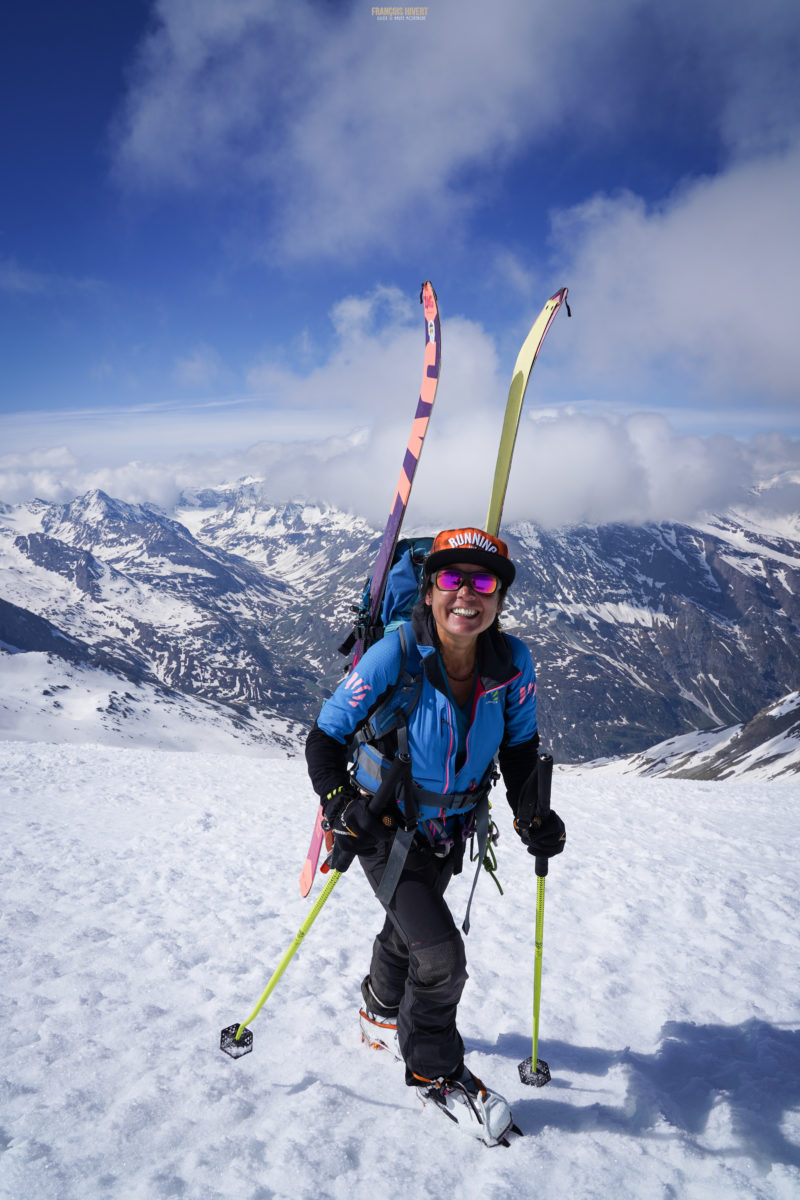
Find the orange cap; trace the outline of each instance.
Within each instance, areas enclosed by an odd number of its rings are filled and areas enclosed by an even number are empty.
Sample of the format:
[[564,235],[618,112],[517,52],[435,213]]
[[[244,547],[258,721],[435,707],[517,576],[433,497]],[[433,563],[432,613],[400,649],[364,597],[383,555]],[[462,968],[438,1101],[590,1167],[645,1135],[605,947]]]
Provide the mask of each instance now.
[[477,528],[468,527],[442,531],[436,535],[430,554],[425,563],[425,574],[429,576],[443,567],[462,562],[481,566],[495,575],[507,586],[513,582],[516,571],[509,557],[507,544],[499,538]]

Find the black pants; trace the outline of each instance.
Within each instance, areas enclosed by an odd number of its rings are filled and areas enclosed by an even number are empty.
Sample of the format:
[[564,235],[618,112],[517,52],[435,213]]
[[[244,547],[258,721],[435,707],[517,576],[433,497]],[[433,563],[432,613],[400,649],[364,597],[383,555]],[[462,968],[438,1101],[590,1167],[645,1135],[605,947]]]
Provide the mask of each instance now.
[[[387,910],[385,923],[374,943],[369,975],[374,993],[389,1008],[397,1007],[398,1040],[406,1065],[406,1079],[409,1084],[419,1083],[415,1075],[429,1079],[457,1074],[462,1067],[464,1048],[456,1023],[457,1008],[467,977],[464,943],[443,896],[455,870],[455,856],[452,851],[445,859],[435,857],[428,845],[418,846],[415,840]],[[390,848],[387,842],[370,854],[360,856],[360,862],[374,891],[378,889],[385,869]]]

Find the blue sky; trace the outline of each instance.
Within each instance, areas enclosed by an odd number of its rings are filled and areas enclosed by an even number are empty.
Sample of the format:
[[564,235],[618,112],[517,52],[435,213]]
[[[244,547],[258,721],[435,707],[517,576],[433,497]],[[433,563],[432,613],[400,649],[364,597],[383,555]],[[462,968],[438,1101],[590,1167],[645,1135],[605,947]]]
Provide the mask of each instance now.
[[423,349],[419,284],[430,277],[440,297],[444,341],[442,382],[415,501],[434,521],[468,499],[451,494],[445,464],[461,463],[482,508],[510,374],[519,344],[547,296],[567,284],[574,316],[558,315],[529,391],[507,512],[546,521],[674,516],[737,499],[743,485],[800,467],[800,340],[795,329],[800,258],[800,16],[795,2],[567,0],[556,6],[535,0],[437,0],[416,20],[381,20],[370,5],[329,0],[75,1],[12,6],[0,50],[0,136],[5,178],[0,203],[0,500],[65,499],[89,486],[168,504],[182,487],[266,472],[274,499],[306,494],[378,516],[388,501],[417,394]]

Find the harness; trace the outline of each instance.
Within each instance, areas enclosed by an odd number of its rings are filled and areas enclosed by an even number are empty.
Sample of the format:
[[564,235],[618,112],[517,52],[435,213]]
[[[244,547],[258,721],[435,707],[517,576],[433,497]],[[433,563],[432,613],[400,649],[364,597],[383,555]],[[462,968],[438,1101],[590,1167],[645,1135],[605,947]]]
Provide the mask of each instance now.
[[395,795],[402,817],[394,837],[382,880],[376,894],[379,901],[387,908],[395,891],[420,821],[443,832],[448,816],[474,811],[473,833],[477,843],[477,865],[462,927],[465,933],[469,933],[471,904],[488,847],[490,826],[488,796],[497,776],[495,762],[491,762],[479,784],[472,789],[450,793],[433,792],[420,786],[413,780],[408,738],[408,719],[419,700],[423,684],[422,665],[415,673],[408,669],[408,646],[405,630],[402,624],[398,629],[402,653],[401,666],[397,681],[353,736],[349,747],[352,760],[351,776],[357,786],[374,795],[386,779],[395,760],[384,752],[380,744],[391,734],[396,734],[397,756],[405,765]]

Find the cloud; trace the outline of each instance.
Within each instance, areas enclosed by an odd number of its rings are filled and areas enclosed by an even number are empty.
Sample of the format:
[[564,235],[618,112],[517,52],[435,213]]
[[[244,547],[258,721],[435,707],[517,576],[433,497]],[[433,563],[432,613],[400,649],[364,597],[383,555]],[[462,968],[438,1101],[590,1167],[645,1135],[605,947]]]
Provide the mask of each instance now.
[[206,389],[211,387],[219,378],[221,371],[221,361],[218,354],[211,348],[204,346],[199,346],[186,357],[176,361],[173,368],[172,377],[181,387]]
[[[350,296],[335,304],[330,315],[337,339],[329,358],[306,374],[271,360],[253,365],[247,375],[248,390],[261,404],[282,410],[314,413],[329,424],[336,422],[340,427],[366,420],[373,425],[383,421],[387,413],[413,412],[414,397],[419,393],[425,334],[422,306],[395,288],[380,286],[363,296]],[[497,387],[494,345],[482,327],[461,317],[448,317],[442,339],[447,344],[445,375],[449,389],[465,387],[471,393],[479,395]]]
[[800,142],[762,158],[741,160],[716,177],[686,183],[662,204],[649,207],[634,195],[599,196],[554,217],[554,236],[564,277],[570,280],[575,320],[570,332],[568,371],[606,398],[621,391],[651,395],[660,387],[665,402],[700,396],[720,406],[749,397],[757,404],[765,398],[796,405],[800,372],[800,343],[794,327],[796,280],[800,272],[800,240],[797,235],[797,214],[800,197]]
[[[270,501],[301,499],[333,504],[383,525],[393,495],[420,388],[425,329],[421,306],[394,288],[381,285],[364,295],[348,295],[330,309],[335,340],[327,358],[309,371],[268,360],[253,365],[245,389],[225,396],[94,409],[0,415],[0,501],[67,500],[95,486],[129,501],[149,500],[169,508],[185,487],[205,487],[247,476],[264,478]],[[777,488],[800,468],[800,441],[771,433],[740,439],[681,431],[664,416],[632,407],[626,414],[600,402],[565,402],[566,380],[573,357],[595,366],[603,352],[603,320],[608,318],[596,292],[598,313],[592,307],[591,275],[584,273],[575,318],[557,317],[532,378],[518,436],[504,519],[533,520],[550,527],[581,522],[683,520],[740,502],[750,488],[772,482],[771,502],[780,505],[797,495]],[[493,338],[481,324],[455,315],[444,320],[442,374],[408,518],[423,527],[485,521],[510,374]],[[670,259],[657,242],[673,215],[661,214],[650,231],[647,212],[623,201],[599,205],[591,220],[582,215],[586,239],[579,251],[591,265],[592,254],[625,255],[626,238],[614,229],[632,219],[644,245],[657,244],[647,260],[667,273]],[[628,300],[636,333],[625,350],[644,372],[657,349],[642,350],[650,327]],[[667,313],[656,308],[659,329],[672,351],[693,321],[671,327]],[[647,304],[656,304],[666,278],[656,277]],[[689,194],[675,207],[676,221],[693,208]],[[748,337],[745,318],[730,336]],[[188,382],[200,383],[191,358]],[[624,368],[609,367],[612,385]],[[625,261],[614,285],[622,288]]]
[[14,259],[0,259],[0,292],[23,296],[66,295],[101,291],[105,287],[100,281],[90,278],[78,278],[39,271],[21,265]]
[[[355,296],[335,309],[340,339],[327,361],[306,376],[263,363],[253,384],[283,393],[283,403],[268,408],[260,393],[189,406],[151,405],[132,409],[32,415],[24,428],[19,417],[0,419],[8,451],[0,460],[0,502],[19,502],[35,497],[63,502],[95,486],[128,501],[150,501],[169,508],[185,488],[209,486],[246,477],[263,478],[269,501],[309,500],[333,504],[383,526],[397,480],[420,384],[422,333],[419,312],[412,323],[395,295],[377,291],[361,300]],[[549,527],[585,522],[681,520],[743,502],[750,488],[769,483],[772,508],[796,504],[798,489],[780,490],[800,477],[800,441],[773,434],[747,440],[681,433],[658,413],[633,412],[623,415],[555,404],[537,364],[520,428],[505,508],[504,521],[532,520]],[[449,318],[445,328],[442,378],[408,513],[409,527],[429,527],[485,520],[509,379],[494,342],[482,327],[463,318]],[[350,403],[349,417],[343,419],[339,407]]]
[[722,151],[734,157],[761,147],[782,148],[800,129],[800,104],[796,82],[798,23],[795,0],[768,0],[757,6],[732,5],[713,0],[680,0],[656,7],[637,0],[566,0],[555,6],[522,0],[436,0],[424,22],[378,23],[364,4],[332,5],[297,0],[290,5],[257,0],[209,0],[188,6],[180,0],[157,0],[152,25],[131,68],[129,90],[113,129],[114,176],[127,189],[227,192],[261,204],[270,252],[290,258],[358,253],[446,230],[451,238],[498,184],[505,166],[559,139],[566,152],[634,134],[646,135],[667,111],[715,133]]
[[[530,520],[549,528],[585,523],[692,520],[702,513],[755,503],[750,489],[762,485],[764,510],[796,515],[800,477],[800,441],[776,436],[743,442],[723,437],[702,438],[678,434],[664,418],[649,413],[622,418],[572,415],[524,421],[518,438],[503,522]],[[386,519],[408,429],[394,422],[373,429],[361,428],[343,436],[288,442],[261,442],[241,450],[173,458],[159,463],[130,461],[98,466],[82,462],[65,450],[54,461],[32,455],[24,462],[0,461],[0,500],[21,503],[36,496],[61,503],[96,487],[130,502],[152,502],[169,509],[185,488],[201,488],[246,477],[264,478],[266,498],[272,503],[305,500],[330,504],[367,517],[379,528]],[[422,456],[408,517],[408,527],[430,528],[470,522],[484,523],[499,435],[499,426],[484,413],[463,421],[452,414],[432,427]]]

